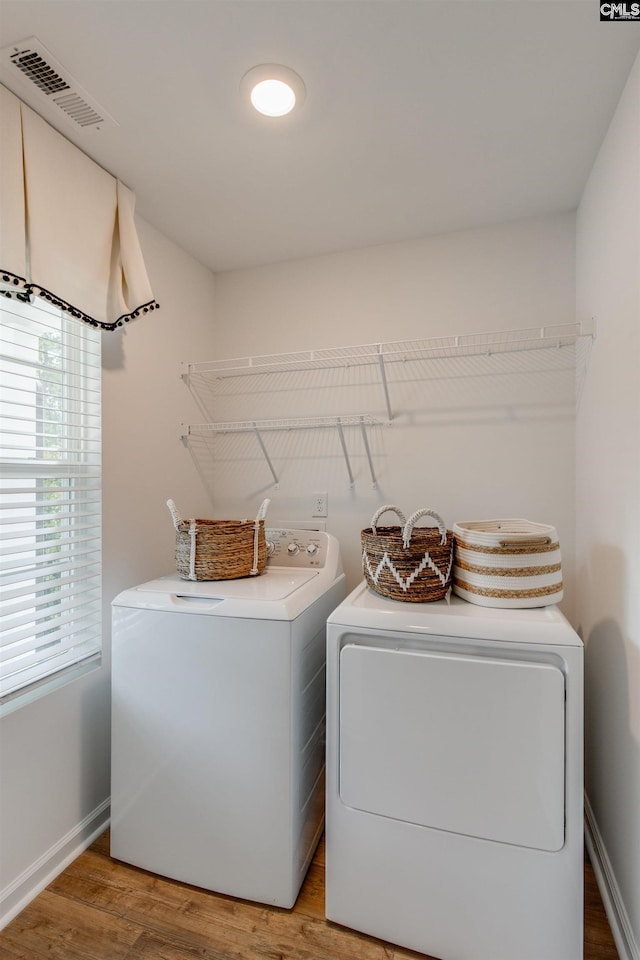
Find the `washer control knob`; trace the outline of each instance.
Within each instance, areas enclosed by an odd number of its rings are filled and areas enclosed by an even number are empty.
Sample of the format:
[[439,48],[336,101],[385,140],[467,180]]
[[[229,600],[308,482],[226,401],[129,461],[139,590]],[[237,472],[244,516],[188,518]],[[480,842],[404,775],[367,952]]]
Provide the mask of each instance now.
[[273,556],[276,548],[275,542],[272,540],[266,540],[267,554],[268,558],[269,557]]
[[299,547],[295,542],[291,542],[287,547],[287,553],[292,556],[296,555],[299,551]]
[[307,554],[311,556],[313,556],[317,554],[318,550],[318,545],[314,543],[310,543],[307,547]]

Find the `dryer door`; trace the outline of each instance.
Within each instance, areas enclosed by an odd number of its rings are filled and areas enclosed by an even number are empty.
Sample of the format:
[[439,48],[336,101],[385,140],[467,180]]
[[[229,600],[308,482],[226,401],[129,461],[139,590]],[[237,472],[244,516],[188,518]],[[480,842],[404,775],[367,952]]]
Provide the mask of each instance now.
[[563,672],[553,664],[436,652],[346,644],[340,653],[339,790],[343,804],[366,812],[480,838],[551,851],[559,850],[564,844],[564,798],[565,684]]

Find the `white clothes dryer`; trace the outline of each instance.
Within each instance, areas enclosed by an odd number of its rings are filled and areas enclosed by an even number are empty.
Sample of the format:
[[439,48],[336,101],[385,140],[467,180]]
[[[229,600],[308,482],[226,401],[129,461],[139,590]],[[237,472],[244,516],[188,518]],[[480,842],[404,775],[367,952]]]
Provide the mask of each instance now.
[[111,853],[114,857],[156,873],[232,896],[287,907],[293,906],[324,825],[325,668],[326,618],[346,594],[338,541],[325,532],[268,529],[267,538],[270,554],[266,571],[256,578],[192,583],[171,575],[123,592],[113,602]]
[[386,600],[362,584],[329,616],[327,663],[326,913],[330,920],[443,960],[581,960],[583,940],[583,647],[579,637],[556,607],[521,610],[481,608],[458,598],[423,604]]

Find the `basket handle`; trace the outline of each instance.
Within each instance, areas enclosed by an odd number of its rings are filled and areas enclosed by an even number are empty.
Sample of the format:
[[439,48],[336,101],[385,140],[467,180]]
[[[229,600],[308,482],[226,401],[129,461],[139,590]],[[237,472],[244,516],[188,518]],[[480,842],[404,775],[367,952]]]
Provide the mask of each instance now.
[[260,526],[260,522],[264,520],[269,505],[271,501],[267,498],[262,503],[258,511],[254,524],[253,564],[250,572],[250,576],[256,576],[258,573],[259,536]]
[[184,522],[180,516],[173,500],[170,499],[166,502],[171,514],[176,531],[179,531],[180,525]]
[[442,518],[436,511],[426,508],[421,508],[414,513],[406,522],[403,532],[403,545],[406,550],[409,547],[413,528],[416,522],[423,516],[429,516],[436,520],[441,537],[440,545],[446,544],[446,526]]
[[371,526],[373,534],[377,535],[376,524],[382,514],[388,511],[392,511],[396,513],[403,526],[406,524],[406,518],[400,509],[394,505],[384,505],[377,510],[371,520]]
[[267,498],[262,503],[260,507],[256,516],[256,522],[258,522],[265,519],[268,508],[270,504],[271,500]]
[[505,548],[512,546],[533,546],[550,545],[553,540],[549,537],[534,537],[526,538],[527,537],[513,540],[504,541],[499,541],[500,547]]

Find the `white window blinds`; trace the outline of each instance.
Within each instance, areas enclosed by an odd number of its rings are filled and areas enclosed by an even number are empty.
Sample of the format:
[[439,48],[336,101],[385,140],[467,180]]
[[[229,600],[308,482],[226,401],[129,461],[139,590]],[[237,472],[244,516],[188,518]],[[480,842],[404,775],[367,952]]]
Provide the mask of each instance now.
[[95,656],[101,649],[101,376],[99,331],[65,316],[60,310],[38,301],[36,306],[6,299],[0,306],[0,463],[0,698],[12,698],[15,692]]

